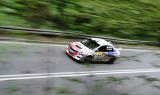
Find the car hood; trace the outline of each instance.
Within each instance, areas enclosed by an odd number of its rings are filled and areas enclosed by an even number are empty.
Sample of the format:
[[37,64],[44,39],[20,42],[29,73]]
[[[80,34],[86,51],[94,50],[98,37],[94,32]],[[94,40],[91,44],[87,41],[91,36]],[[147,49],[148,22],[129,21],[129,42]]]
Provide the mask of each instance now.
[[80,52],[86,55],[89,54],[93,53],[93,51],[84,45],[80,42],[74,42],[72,43],[71,44],[72,48],[79,52]]

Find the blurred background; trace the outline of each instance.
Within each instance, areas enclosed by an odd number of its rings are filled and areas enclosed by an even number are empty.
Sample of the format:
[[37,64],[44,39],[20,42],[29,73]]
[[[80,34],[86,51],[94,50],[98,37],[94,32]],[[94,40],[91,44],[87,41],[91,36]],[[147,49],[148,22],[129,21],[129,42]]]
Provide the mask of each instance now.
[[160,42],[160,0],[0,0],[0,26],[12,26],[25,27],[43,29],[55,29],[74,32],[75,31],[82,33],[90,34],[107,36],[114,37],[130,39],[139,40],[157,41]]

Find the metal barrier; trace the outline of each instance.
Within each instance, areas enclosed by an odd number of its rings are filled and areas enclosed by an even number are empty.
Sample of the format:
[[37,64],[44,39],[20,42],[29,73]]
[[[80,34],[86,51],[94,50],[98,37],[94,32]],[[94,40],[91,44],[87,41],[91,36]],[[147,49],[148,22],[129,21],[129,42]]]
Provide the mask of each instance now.
[[49,36],[55,35],[59,35],[72,36],[82,38],[86,38],[90,37],[101,38],[112,41],[116,43],[123,43],[136,44],[140,44],[138,43],[142,44],[151,45],[160,46],[160,42],[148,41],[137,40],[133,40],[123,39],[115,38],[100,36],[91,35],[79,33],[68,32],[56,30],[51,30],[39,29],[25,28],[21,27],[5,26],[0,26],[0,30],[4,30],[9,31],[7,30],[11,31],[16,30],[24,32],[33,34],[46,35],[51,35]]

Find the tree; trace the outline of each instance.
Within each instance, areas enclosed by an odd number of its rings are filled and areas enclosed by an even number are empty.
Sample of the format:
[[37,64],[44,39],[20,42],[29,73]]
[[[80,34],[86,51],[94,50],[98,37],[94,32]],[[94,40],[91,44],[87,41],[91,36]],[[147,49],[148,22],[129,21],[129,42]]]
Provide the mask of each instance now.
[[31,27],[36,27],[34,28],[40,27],[44,22],[45,24],[45,21],[49,19],[50,15],[50,13],[48,7],[48,3],[44,0],[16,0],[16,3],[19,5],[15,8],[16,12],[15,15],[19,16],[26,20],[30,25],[31,23]]

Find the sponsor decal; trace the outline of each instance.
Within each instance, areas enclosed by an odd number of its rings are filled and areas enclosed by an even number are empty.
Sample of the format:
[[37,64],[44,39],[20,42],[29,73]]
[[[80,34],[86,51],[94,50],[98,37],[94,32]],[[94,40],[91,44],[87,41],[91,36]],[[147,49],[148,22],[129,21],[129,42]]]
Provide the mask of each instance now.
[[96,52],[96,55],[103,55],[103,52]]
[[115,55],[117,53],[115,52],[105,52],[106,55]]

